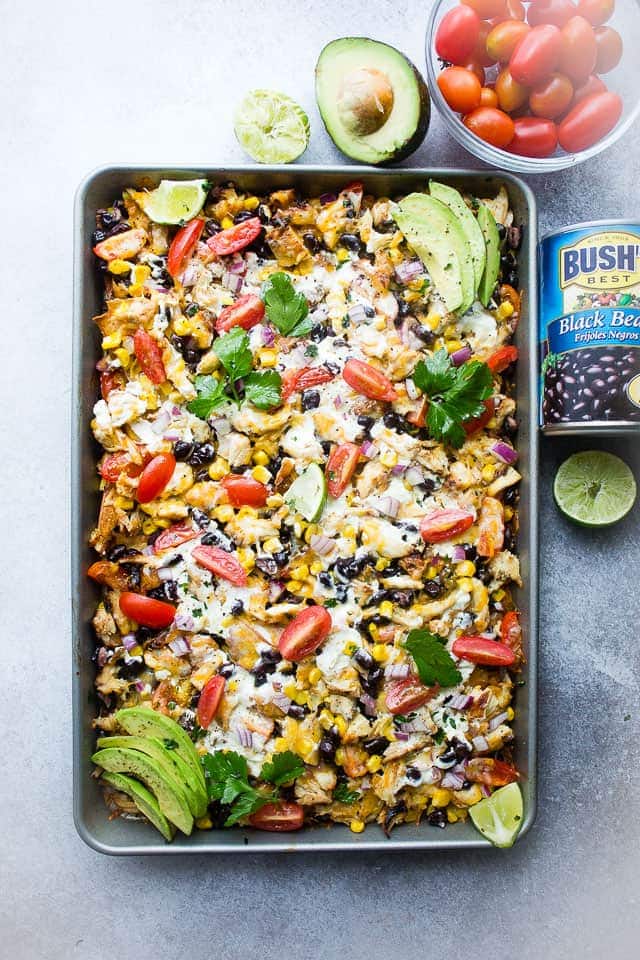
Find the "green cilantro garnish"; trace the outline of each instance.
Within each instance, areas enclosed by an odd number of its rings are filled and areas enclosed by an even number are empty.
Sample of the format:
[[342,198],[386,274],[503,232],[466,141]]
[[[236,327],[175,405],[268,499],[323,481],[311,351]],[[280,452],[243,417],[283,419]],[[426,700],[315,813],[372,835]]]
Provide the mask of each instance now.
[[314,343],[309,343],[306,347],[304,353],[306,357],[314,358],[318,356],[319,351],[318,346]]
[[[249,783],[249,773],[246,758],[233,751],[219,751],[212,754],[206,754],[201,759],[207,787],[208,797],[230,807],[230,811],[224,826],[232,826],[242,818],[255,812],[267,803],[277,801],[279,797],[278,789],[268,792],[256,788]],[[292,752],[275,754],[271,763],[265,763],[260,774],[260,778],[272,783],[278,788],[304,773],[304,765]]]
[[267,410],[280,404],[282,382],[280,374],[274,370],[267,370],[253,372],[245,381],[245,396],[253,405],[262,410]]
[[350,791],[345,783],[341,782],[336,787],[333,792],[332,799],[335,801],[347,804],[352,804],[356,802],[360,799],[360,793],[356,791]]
[[410,631],[404,644],[405,649],[410,653],[416,665],[421,682],[428,687],[437,684],[443,687],[450,687],[460,682],[462,677],[453,659],[444,646],[444,640],[426,629],[419,629]]
[[272,761],[264,764],[261,771],[260,777],[278,787],[282,786],[300,776],[304,773],[304,765],[301,759],[289,750],[283,752],[274,754]]
[[469,361],[456,368],[445,349],[441,349],[426,360],[418,363],[413,374],[413,380],[429,401],[426,424],[430,434],[434,439],[446,442],[457,448],[465,442],[466,435],[462,425],[466,420],[479,416],[484,412],[483,401],[491,397],[493,384],[492,374],[487,364],[479,361]]
[[221,380],[209,375],[195,377],[197,398],[186,405],[189,411],[202,419],[207,419],[215,408],[221,404],[232,400],[239,404],[240,400],[237,387],[237,381],[243,379],[246,398],[258,408],[264,410],[277,406],[281,401],[281,376],[275,371],[252,371],[253,357],[250,349],[248,334],[240,327],[235,327],[215,341],[212,348],[220,360],[227,376]]
[[212,348],[218,357],[232,382],[249,374],[252,368],[252,356],[249,344],[249,338],[245,330],[240,327],[236,326],[215,341]]
[[198,397],[187,404],[188,411],[205,421],[216,407],[230,399],[226,393],[226,381],[217,379],[210,375],[198,375],[195,379],[195,385]]
[[262,296],[269,321],[285,336],[301,336],[309,332],[313,326],[313,322],[309,316],[309,310],[307,301],[303,294],[296,292],[289,276],[283,272],[277,272],[270,275],[263,287]]

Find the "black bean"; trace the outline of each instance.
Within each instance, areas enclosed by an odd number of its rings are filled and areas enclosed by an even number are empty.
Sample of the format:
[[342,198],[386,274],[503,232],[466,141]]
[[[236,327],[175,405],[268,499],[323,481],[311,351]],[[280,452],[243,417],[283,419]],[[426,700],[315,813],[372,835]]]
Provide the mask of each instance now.
[[376,697],[383,677],[384,672],[381,667],[376,667],[367,674],[360,678],[362,689],[372,697]]
[[278,566],[277,562],[273,557],[265,556],[258,556],[256,559],[256,567],[269,577],[275,577],[278,572]]
[[180,440],[174,443],[173,450],[174,456],[177,461],[182,462],[187,461],[194,451],[195,444]]
[[350,559],[346,558],[341,558],[336,561],[335,566],[335,570],[338,575],[344,579],[351,580],[359,576],[363,571],[370,558],[366,557],[356,558],[355,557]]
[[430,825],[436,827],[443,829],[447,826],[447,818],[444,809],[435,809],[428,815],[427,820]]
[[331,740],[324,737],[320,740],[319,747],[319,752],[322,759],[329,763],[334,761],[335,757],[335,753],[337,748],[335,743]]
[[314,325],[309,334],[309,338],[315,342],[320,342],[328,336],[330,332],[329,327],[321,323]]
[[140,552],[123,544],[118,544],[107,551],[106,556],[107,559],[112,562],[116,562],[126,558],[138,556]]
[[302,238],[305,246],[312,254],[318,253],[321,248],[321,242],[315,234],[308,232],[303,234]]
[[131,680],[138,676],[143,670],[145,668],[145,664],[143,658],[133,658],[126,662],[121,662],[118,666],[118,673],[120,678],[123,679]]
[[201,529],[205,529],[209,524],[209,518],[207,514],[203,511],[197,508],[191,508],[190,513],[196,525]]
[[400,414],[394,411],[389,411],[383,415],[383,422],[386,427],[390,429],[393,429],[400,433],[404,433],[409,429],[409,425],[404,417]]
[[233,219],[235,224],[240,223],[247,220],[252,219],[256,217],[255,211],[242,210],[235,214]]
[[376,737],[364,741],[363,744],[364,750],[371,755],[382,755],[387,748],[390,741],[383,737]]
[[375,419],[373,417],[365,415],[359,415],[357,418],[357,422],[359,426],[363,427],[364,433],[366,437],[370,437],[370,432],[375,423]]
[[354,659],[357,664],[369,672],[375,665],[375,661],[371,655],[364,649],[360,649],[354,654]]
[[212,218],[208,218],[205,222],[203,233],[206,238],[210,237],[221,231],[222,227],[216,219]]
[[196,444],[194,449],[188,458],[188,463],[193,466],[200,466],[209,463],[215,459],[216,453],[214,446],[210,443],[204,443],[200,444]]
[[359,252],[361,247],[361,240],[357,235],[348,233],[343,233],[339,240],[339,243],[348,249],[353,252]]
[[443,583],[437,578],[433,578],[425,581],[424,584],[424,590],[427,595],[432,598],[438,598],[443,593]]
[[240,599],[236,599],[231,608],[231,614],[236,616],[242,614],[244,611],[244,602]]
[[420,781],[422,777],[422,773],[418,768],[411,766],[407,766],[405,770],[405,775],[407,779],[411,781],[416,782]]
[[96,229],[92,234],[91,238],[92,246],[94,246],[99,243],[106,239],[106,233],[100,229]]
[[311,389],[302,392],[301,403],[301,407],[303,411],[319,408],[320,400],[320,396],[319,391]]

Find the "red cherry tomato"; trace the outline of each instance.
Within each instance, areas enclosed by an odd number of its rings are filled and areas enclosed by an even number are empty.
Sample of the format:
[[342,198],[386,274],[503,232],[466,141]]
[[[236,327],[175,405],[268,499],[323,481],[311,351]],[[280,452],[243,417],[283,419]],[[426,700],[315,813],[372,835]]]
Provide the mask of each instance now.
[[461,636],[456,639],[451,648],[455,656],[469,661],[476,664],[488,666],[499,666],[510,667],[515,661],[515,654],[508,646],[498,641],[478,636]]
[[515,81],[512,76],[508,67],[505,67],[499,74],[495,82],[495,90],[498,100],[499,107],[507,113],[512,113],[526,103],[529,96],[529,89],[523,85]]
[[304,823],[304,809],[301,805],[294,802],[267,803],[257,811],[249,816],[249,821],[252,827],[261,830],[273,832],[291,832],[301,829]]
[[116,483],[123,471],[132,465],[128,454],[123,451],[120,451],[115,453],[107,455],[102,461],[99,467],[99,473],[106,482]]
[[529,98],[529,103],[532,113],[539,117],[554,119],[564,113],[570,105],[573,98],[573,86],[569,78],[559,73],[553,73],[547,80],[533,88]]
[[600,78],[595,75],[590,75],[586,81],[579,86],[575,88],[573,100],[573,106],[586,97],[596,93],[606,92],[607,88],[605,83]]
[[507,150],[518,155],[541,158],[551,156],[557,148],[558,137],[556,124],[552,121],[536,117],[527,116],[515,119],[515,134]]
[[477,13],[467,6],[461,5],[447,12],[440,22],[436,32],[435,43],[435,48],[438,58],[456,64],[462,64],[470,58],[479,37],[481,20]]
[[242,296],[234,303],[228,306],[224,307],[216,321],[215,325],[217,333],[223,333],[237,326],[247,330],[261,322],[265,314],[265,307],[263,301],[254,294],[247,294]]
[[590,22],[594,26],[600,26],[610,19],[615,9],[615,0],[578,0],[577,7],[578,13]]
[[259,217],[252,217],[214,235],[206,243],[217,256],[228,256],[243,249],[253,242],[259,235],[262,229],[262,225]]
[[596,63],[597,53],[597,45],[596,36],[590,23],[584,18],[580,16],[574,16],[562,27],[562,49],[558,64],[558,69],[576,83],[584,81],[593,71]]
[[424,541],[428,543],[436,543],[447,540],[463,532],[474,523],[474,515],[463,509],[452,508],[432,512],[423,518],[420,525],[420,533]]
[[559,142],[563,149],[569,152],[576,152],[586,149],[600,140],[614,128],[620,118],[623,107],[622,100],[617,94],[607,91],[586,97],[574,106],[563,120],[558,129]]
[[179,275],[192,255],[204,228],[204,219],[196,218],[189,222],[176,233],[170,245],[167,257],[167,269],[170,275],[174,278]]
[[244,569],[236,557],[222,549],[214,546],[199,546],[193,550],[192,555],[197,564],[208,570],[218,577],[238,586],[247,586],[247,575]]
[[[482,21],[481,23],[479,36],[475,46],[472,52],[471,59],[465,66],[469,69],[471,63],[475,64],[480,69],[491,66],[496,62],[489,54],[487,48],[487,39],[489,34],[493,28],[493,23],[490,21]],[[481,79],[481,83],[484,83],[484,75]]]
[[122,389],[125,383],[125,378],[122,372],[118,370],[114,371],[107,370],[100,373],[100,388],[102,398],[106,401],[111,392],[118,389]]
[[460,113],[467,113],[479,106],[482,87],[478,77],[469,70],[459,66],[452,66],[445,69],[438,77],[438,85],[444,98],[451,109]]
[[327,638],[332,628],[332,620],[328,611],[324,606],[312,605],[305,608],[289,623],[280,636],[278,643],[278,649],[285,659],[295,662],[299,661],[311,655]]
[[350,358],[345,365],[342,372],[343,379],[354,391],[374,400],[391,402],[397,399],[397,393],[391,381],[378,370],[366,362]]
[[533,0],[529,7],[527,20],[532,27],[544,24],[551,24],[561,27],[573,16],[577,13],[576,8],[572,0]]
[[461,0],[461,2],[475,11],[481,19],[489,19],[501,16],[506,13],[506,0]]
[[472,73],[479,81],[481,86],[485,83],[485,71],[483,66],[476,60],[472,59],[461,65],[463,69]]
[[519,773],[514,767],[502,761],[487,757],[479,757],[469,760],[465,768],[465,777],[472,782],[478,782],[490,787],[500,787],[519,780]]
[[516,47],[509,62],[509,67],[514,80],[526,86],[533,86],[540,82],[556,69],[562,48],[562,36],[558,26],[546,24],[534,27],[522,38]]
[[334,498],[340,497],[349,483],[354,473],[360,458],[361,448],[358,444],[349,442],[333,446],[325,470],[328,492]]
[[405,714],[422,706],[435,696],[439,688],[438,686],[427,687],[422,684],[417,677],[408,677],[388,684],[385,695],[385,704],[391,714]]
[[601,26],[596,28],[595,33],[597,48],[597,57],[594,72],[597,74],[607,73],[613,69],[619,62],[621,58],[623,50],[623,43],[620,34],[611,27]]
[[494,88],[487,86],[481,88],[480,105],[483,107],[498,108],[498,98]]
[[143,372],[153,384],[158,385],[166,381],[166,374],[162,357],[162,351],[156,340],[142,327],[138,327],[133,338],[135,355]]
[[137,498],[139,503],[146,503],[154,499],[161,494],[170,481],[176,466],[175,457],[169,453],[155,455],[144,468],[139,479],[137,491]]
[[485,411],[477,417],[468,419],[462,422],[462,426],[467,436],[470,436],[482,429],[486,426],[493,416],[495,412],[495,399],[492,397],[484,401]]
[[518,359],[518,349],[514,346],[505,346],[500,348],[491,355],[486,362],[489,368],[494,375],[502,372]]
[[230,502],[235,506],[250,506],[258,508],[265,506],[268,495],[268,488],[262,483],[250,477],[228,474],[221,482],[228,495]]
[[199,531],[195,530],[186,523],[177,523],[165,530],[153,543],[153,550],[155,554],[174,548],[199,536]]
[[161,629],[169,626],[174,620],[176,609],[172,604],[157,600],[137,593],[125,591],[121,593],[118,601],[122,614],[141,625],[154,629]]
[[522,635],[522,630],[519,619],[519,614],[515,611],[508,611],[503,617],[501,625],[501,642],[511,649],[514,653],[517,663],[523,659]]
[[517,45],[530,31],[530,25],[519,20],[505,20],[493,27],[487,38],[487,51],[494,61],[498,61],[502,63],[508,63]]
[[202,729],[208,729],[216,714],[221,702],[225,687],[225,678],[220,675],[215,675],[206,683],[201,693],[197,708],[197,722]]
[[282,396],[283,400],[287,400],[293,393],[301,392],[312,387],[328,382],[335,378],[335,374],[322,365],[315,367],[304,367],[296,371],[289,371],[282,377]]
[[94,254],[104,260],[109,261],[116,259],[129,260],[138,254],[144,246],[147,238],[146,232],[141,229],[132,229],[110,237],[98,243],[93,249]]
[[463,122],[468,129],[482,140],[500,148],[506,147],[513,137],[514,131],[513,120],[504,111],[488,107],[480,107],[464,117]]

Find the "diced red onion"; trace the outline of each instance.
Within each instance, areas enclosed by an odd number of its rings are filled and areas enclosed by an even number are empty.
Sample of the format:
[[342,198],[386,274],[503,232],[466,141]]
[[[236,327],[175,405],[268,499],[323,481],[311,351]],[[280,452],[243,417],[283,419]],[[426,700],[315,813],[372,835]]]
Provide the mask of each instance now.
[[407,469],[405,473],[405,480],[412,486],[416,486],[424,481],[424,474],[421,468],[416,466],[412,466]]
[[364,711],[365,715],[370,716],[375,716],[377,712],[376,707],[376,703],[373,697],[366,693],[360,695],[360,700],[363,706]]
[[180,440],[180,433],[174,430],[172,431],[168,431],[163,434],[163,439],[168,441],[173,442]]
[[97,664],[100,668],[104,667],[106,663],[110,660],[113,655],[111,651],[104,647],[100,647],[97,654]]
[[178,406],[174,404],[173,406],[172,404],[171,411],[172,415],[177,417],[182,415],[182,409]]
[[343,398],[339,396],[336,396],[334,400],[334,406],[337,410],[343,406]]
[[280,596],[283,592],[285,588],[285,583],[278,581],[269,581],[269,599],[272,603],[276,601]]
[[457,562],[462,561],[466,559],[466,555],[465,548],[460,545],[455,545],[452,551],[452,559]]
[[490,797],[491,795],[491,791],[488,785],[481,783],[480,785],[480,789],[484,797]]
[[275,333],[272,327],[267,325],[262,327],[262,341],[264,345],[270,347],[275,343]]
[[292,701],[287,697],[282,694],[278,694],[272,698],[272,703],[286,714],[288,711]]
[[472,349],[468,346],[464,346],[454,352],[449,356],[454,366],[460,366],[468,361],[472,355]]
[[407,468],[407,464],[396,464],[391,470],[391,474],[394,476],[399,476],[403,474]]
[[381,498],[377,507],[378,511],[394,519],[397,517],[401,505],[399,500],[389,496]]
[[516,463],[518,459],[518,453],[509,445],[501,441],[500,441],[491,446],[491,453],[499,460],[508,465],[512,465]]
[[236,274],[244,276],[247,270],[247,264],[244,259],[240,258],[231,262],[227,268],[228,272],[232,274]]
[[456,694],[446,704],[447,709],[452,709],[458,711],[467,709],[473,702],[473,696],[465,694]]
[[385,667],[384,673],[386,678],[391,679],[403,679],[409,676],[411,671],[409,664],[390,664]]
[[322,534],[314,534],[310,539],[309,544],[310,548],[316,553],[321,556],[326,556],[331,553],[335,546],[335,541],[328,537]]
[[189,644],[185,638],[180,637],[171,641],[168,645],[174,654],[179,657],[188,655],[190,652],[190,648]]
[[418,258],[406,261],[403,261],[395,267],[395,276],[399,283],[407,284],[423,273],[424,269],[422,262]]
[[122,641],[123,645],[127,652],[130,652],[138,643],[136,636],[132,633],[123,636]]
[[319,196],[319,200],[322,205],[326,205],[333,202],[337,199],[336,195],[332,193],[324,193]]
[[135,682],[135,687],[138,692],[142,692],[146,689],[146,684],[142,681],[139,680]]
[[192,632],[195,630],[195,621],[192,615],[187,613],[180,612],[175,615],[174,624],[177,629]]
[[239,293],[243,284],[243,278],[237,274],[232,273],[227,270],[222,277],[222,285],[228,289],[231,293]]
[[395,732],[395,736],[397,740],[404,741],[408,741],[409,739],[409,734],[404,732],[400,730],[396,730]]
[[489,730],[492,731],[494,730],[507,720],[508,716],[507,712],[503,712],[492,718],[489,722]]
[[458,790],[462,788],[464,781],[464,777],[457,773],[455,773],[451,770],[444,775],[441,783],[442,787],[449,788],[449,789]]
[[373,442],[365,439],[361,446],[361,455],[370,459],[377,453],[377,448]]
[[363,322],[366,318],[366,311],[364,305],[359,302],[351,307],[347,312],[347,315],[352,323],[358,323]]
[[487,740],[483,735],[478,735],[472,739],[472,744],[475,751],[481,752],[485,752],[489,750],[489,745]]
[[243,725],[239,725],[236,729],[236,734],[241,745],[247,748],[251,748],[253,744],[253,735],[251,731]]
[[420,395],[420,391],[416,386],[412,378],[407,378],[405,381],[405,386],[408,398],[412,400],[417,400]]
[[419,720],[415,720],[403,723],[398,726],[403,732],[408,733],[416,733],[425,732],[427,728],[423,721]]

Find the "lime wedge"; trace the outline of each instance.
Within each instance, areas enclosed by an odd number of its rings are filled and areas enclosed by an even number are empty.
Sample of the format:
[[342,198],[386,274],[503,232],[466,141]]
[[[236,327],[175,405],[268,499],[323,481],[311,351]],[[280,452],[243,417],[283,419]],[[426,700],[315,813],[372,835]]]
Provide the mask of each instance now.
[[253,159],[261,163],[288,163],[298,158],[308,146],[310,129],[308,116],[293,99],[276,91],[266,90],[253,90],[246,95],[237,108],[234,121],[234,131],[241,146]]
[[160,224],[177,224],[189,221],[195,217],[203,207],[208,191],[209,186],[208,181],[201,179],[189,181],[180,181],[162,180],[155,190],[147,192],[135,192],[135,199],[146,215],[153,221]]
[[309,466],[292,484],[284,495],[285,502],[291,509],[300,514],[309,522],[315,522],[321,515],[327,499],[327,487],[324,474],[319,465],[314,463]]
[[559,508],[565,516],[581,525],[592,527],[603,527],[613,524],[621,519],[631,510],[636,498],[636,484],[633,474],[625,462],[615,455],[601,451],[583,451],[570,457],[560,466],[554,481],[554,497]]
[[489,797],[481,801],[470,808],[469,813],[472,821],[481,834],[491,841],[495,846],[503,848],[512,846],[520,829],[523,819],[523,803],[521,791],[519,785],[514,782],[497,790]]

